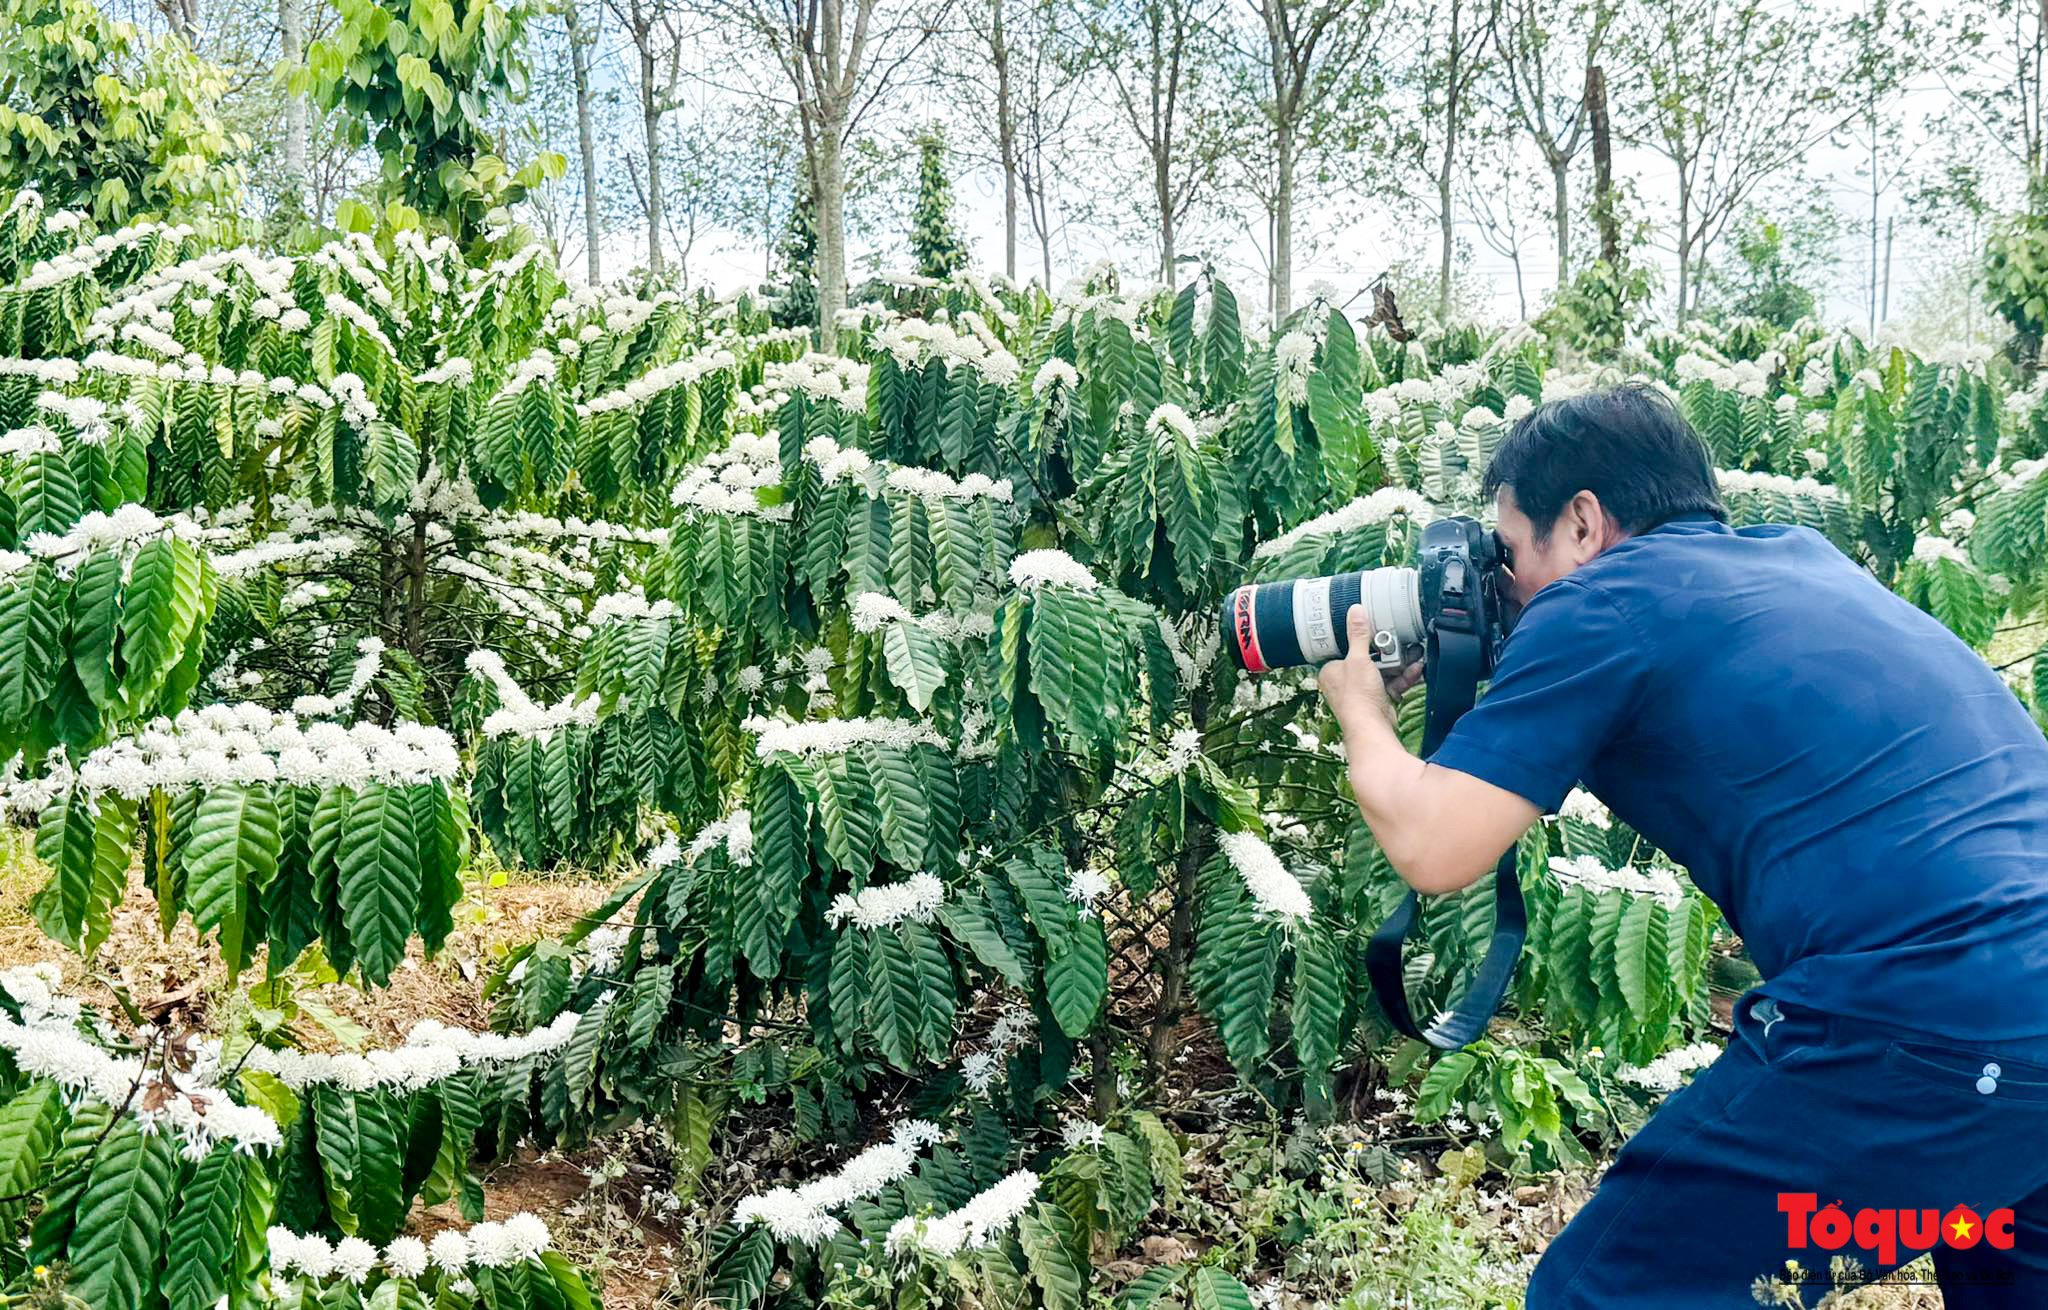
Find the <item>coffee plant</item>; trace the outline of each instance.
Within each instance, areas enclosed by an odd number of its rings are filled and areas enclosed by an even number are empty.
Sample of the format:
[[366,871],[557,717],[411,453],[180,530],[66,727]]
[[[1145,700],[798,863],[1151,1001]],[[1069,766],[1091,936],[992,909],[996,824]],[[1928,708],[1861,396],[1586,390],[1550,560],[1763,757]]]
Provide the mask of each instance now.
[[[726,1304],[1084,1304],[1092,1265],[1184,1186],[1175,1130],[1150,1108],[1198,1014],[1253,1098],[1314,1121],[1346,1112],[1377,1076],[1416,1079],[1417,1118],[1500,1123],[1493,1162],[1524,1171],[1584,1160],[1622,1097],[1645,1098],[1699,1062],[1710,974],[1733,943],[1683,873],[1583,794],[1520,843],[1532,927],[1510,1006],[1485,1040],[1438,1059],[1393,1038],[1365,986],[1363,943],[1405,891],[1356,815],[1333,725],[1303,673],[1244,678],[1219,653],[1216,604],[1236,582],[1404,562],[1431,516],[1479,510],[1479,474],[1512,424],[1542,400],[1641,376],[1668,387],[1712,448],[1734,517],[1809,524],[1980,650],[2001,644],[2041,609],[2048,526],[2048,415],[1993,359],[1932,357],[1811,327],[1661,330],[1581,367],[1530,329],[1394,339],[1316,296],[1260,341],[1219,279],[1133,293],[1105,268],[1066,294],[911,278],[845,316],[827,355],[741,300],[572,287],[514,230],[462,249],[403,227],[290,256],[212,247],[181,226],[101,227],[18,193],[0,229],[0,717],[7,800],[51,872],[32,909],[54,942],[92,959],[124,897],[150,895],[165,930],[188,917],[252,1001],[210,1027],[176,993],[89,1015],[43,965],[0,974],[0,1210],[22,1241],[0,1244],[0,1275],[16,1288],[52,1283],[89,1306],[586,1307],[592,1294],[531,1215],[486,1224],[477,1169],[524,1144],[573,1146],[641,1119],[670,1127],[681,1192],[694,1191],[728,1115],[762,1104],[803,1141],[870,1145],[714,1216],[715,1295]],[[438,950],[482,853],[501,863],[617,870],[612,895],[566,934],[516,950],[490,980],[495,1032],[419,1023],[397,1048],[327,1055],[297,1045],[293,995],[310,968],[383,987],[410,952]],[[1408,983],[1425,1010],[1448,1005],[1491,932],[1491,879],[1427,905]],[[1207,1264],[1153,1270],[1126,1289],[1125,1304],[1249,1305],[1245,1288]],[[413,1205],[452,1201],[474,1225],[424,1242],[403,1233]]]

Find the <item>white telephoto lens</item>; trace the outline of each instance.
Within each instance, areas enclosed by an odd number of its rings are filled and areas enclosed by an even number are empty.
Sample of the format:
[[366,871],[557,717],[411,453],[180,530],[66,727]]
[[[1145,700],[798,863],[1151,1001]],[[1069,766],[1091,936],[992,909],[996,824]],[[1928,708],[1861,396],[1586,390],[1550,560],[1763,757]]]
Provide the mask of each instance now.
[[1362,576],[1360,601],[1366,609],[1376,633],[1390,633],[1396,646],[1394,651],[1374,651],[1380,662],[1405,664],[1420,656],[1425,640],[1417,569],[1404,567],[1383,567],[1365,571]]

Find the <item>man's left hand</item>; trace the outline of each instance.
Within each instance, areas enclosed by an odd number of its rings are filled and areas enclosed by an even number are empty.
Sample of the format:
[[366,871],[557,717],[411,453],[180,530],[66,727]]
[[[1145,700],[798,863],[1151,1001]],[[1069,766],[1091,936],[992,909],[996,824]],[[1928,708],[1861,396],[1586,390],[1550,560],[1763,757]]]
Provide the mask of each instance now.
[[1419,661],[1393,674],[1384,674],[1372,658],[1372,621],[1364,605],[1353,605],[1347,615],[1348,652],[1344,659],[1323,665],[1318,675],[1318,684],[1340,726],[1348,734],[1355,724],[1370,722],[1374,716],[1390,724],[1394,721],[1394,705],[1407,690],[1421,681],[1424,667]]

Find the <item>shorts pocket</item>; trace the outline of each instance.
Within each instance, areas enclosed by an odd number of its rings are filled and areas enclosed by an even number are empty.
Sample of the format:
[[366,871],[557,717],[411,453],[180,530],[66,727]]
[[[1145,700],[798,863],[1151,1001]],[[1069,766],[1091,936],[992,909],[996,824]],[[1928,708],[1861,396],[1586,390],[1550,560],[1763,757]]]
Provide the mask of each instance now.
[[2017,1101],[2048,1104],[2048,1067],[1963,1048],[1894,1040],[1885,1048],[1884,1064],[1908,1078],[1954,1095],[1986,1102],[2000,1098]]

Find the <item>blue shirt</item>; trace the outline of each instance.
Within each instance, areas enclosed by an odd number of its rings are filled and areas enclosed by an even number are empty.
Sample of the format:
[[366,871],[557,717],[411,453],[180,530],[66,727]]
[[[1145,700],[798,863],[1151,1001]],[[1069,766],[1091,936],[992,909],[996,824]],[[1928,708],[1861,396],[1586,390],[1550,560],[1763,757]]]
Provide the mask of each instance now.
[[1432,761],[1485,780],[1553,812],[1577,781],[1686,870],[1744,940],[1770,995],[1837,1014],[1985,1041],[2048,1036],[2048,741],[1998,675],[1938,621],[1889,591],[1812,529],[1772,525],[1735,530],[1706,518],[1685,518],[1627,540],[1538,592],[1516,623],[1483,701],[1458,722]]

